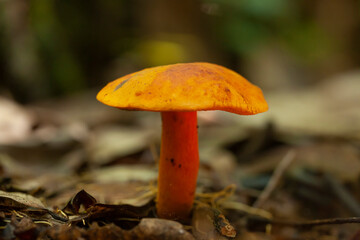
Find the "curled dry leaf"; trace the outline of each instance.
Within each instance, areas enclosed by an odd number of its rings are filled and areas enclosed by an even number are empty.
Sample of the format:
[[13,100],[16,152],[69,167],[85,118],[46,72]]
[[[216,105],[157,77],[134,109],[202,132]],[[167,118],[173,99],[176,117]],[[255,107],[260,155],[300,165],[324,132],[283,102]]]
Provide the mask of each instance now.
[[78,214],[84,211],[87,211],[88,209],[96,204],[96,199],[86,192],[87,191],[82,190],[76,194],[68,203],[62,211],[68,214]]
[[137,222],[141,219],[150,216],[151,212],[154,207],[154,201],[151,201],[141,206],[134,206],[127,204],[116,205],[106,204],[97,203],[96,199],[86,192],[87,191],[82,190],[71,199],[63,210],[63,212],[69,215],[73,215],[72,223],[83,222],[93,223],[98,221],[103,223],[108,222],[108,223],[129,222]]

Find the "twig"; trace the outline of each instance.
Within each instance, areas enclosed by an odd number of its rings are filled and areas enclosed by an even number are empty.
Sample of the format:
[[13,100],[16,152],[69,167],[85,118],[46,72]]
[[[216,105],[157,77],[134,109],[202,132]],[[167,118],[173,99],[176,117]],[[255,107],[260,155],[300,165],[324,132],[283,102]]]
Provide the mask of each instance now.
[[330,174],[326,173],[324,177],[326,181],[329,185],[334,194],[338,197],[341,201],[354,215],[359,216],[360,216],[360,206],[358,202],[341,183]]
[[295,158],[295,154],[296,155],[294,150],[290,150],[284,157],[275,169],[273,174],[267,185],[256,201],[254,202],[253,207],[258,208],[260,208],[270,196],[277,186],[282,178],[283,175],[286,170]]
[[225,209],[229,209],[241,211],[246,213],[247,214],[261,217],[267,219],[272,219],[272,214],[269,212],[265,210],[259,208],[255,208],[247,205],[240,202],[231,201],[227,201],[223,203],[222,202],[221,207]]
[[323,225],[346,224],[360,224],[360,217],[351,217],[349,218],[339,218],[323,219],[306,221],[300,222],[290,221],[286,221],[271,219],[263,219],[259,221],[261,221],[268,224],[277,225],[287,226],[296,227],[302,228],[319,226]]
[[150,142],[152,143],[149,143],[149,149],[153,159],[157,164],[159,160],[159,154],[157,150],[156,144],[154,142]]

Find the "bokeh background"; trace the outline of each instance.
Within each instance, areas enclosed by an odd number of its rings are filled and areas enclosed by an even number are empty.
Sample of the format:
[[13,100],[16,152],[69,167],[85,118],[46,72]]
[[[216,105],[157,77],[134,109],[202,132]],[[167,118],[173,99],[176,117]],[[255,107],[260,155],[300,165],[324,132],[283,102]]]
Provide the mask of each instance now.
[[[252,118],[238,118],[235,114],[212,113],[203,116],[206,121],[218,121],[217,114],[234,119],[245,126],[262,125],[271,122],[281,131],[307,132],[314,134],[360,137],[360,0],[314,0],[308,1],[266,0],[177,0],[169,1],[161,0],[105,1],[3,0],[0,4],[0,94],[2,101],[0,110],[2,138],[6,142],[22,138],[48,120],[44,115],[56,122],[60,117],[47,113],[36,119],[44,105],[62,115],[62,119],[72,117],[79,123],[93,124],[95,120],[115,111],[96,102],[95,95],[106,83],[126,74],[148,67],[181,62],[205,61],[223,65],[238,72],[263,89],[271,111]],[[32,107],[30,114],[15,110],[16,106]]]
[[285,88],[302,88],[326,81],[333,76],[355,70],[359,67],[360,57],[360,2],[356,0],[318,0],[312,1],[262,0],[180,0],[169,1],[161,0],[153,0],[115,1],[111,0],[97,1],[14,0],[10,1],[3,0],[0,4],[0,67],[1,93],[24,103],[70,94],[91,88],[99,88],[109,81],[129,72],[152,66],[181,62],[206,61],[221,64],[240,72],[251,81],[261,86],[265,92]]
[[[266,0],[177,0],[169,1],[161,0],[105,1],[3,0],[0,4],[0,96],[20,104],[32,104],[87,93],[88,104],[96,104],[94,100],[97,91],[107,83],[125,74],[147,67],[182,62],[205,61],[223,65],[238,72],[262,88],[270,106],[270,111],[259,118],[250,118],[251,123],[272,121],[281,129],[306,130],[323,134],[345,134],[360,136],[360,93],[360,0],[314,0],[308,1]],[[9,129],[13,118],[1,125],[3,130]],[[81,103],[73,102],[67,105],[80,105],[79,109],[86,110]],[[3,109],[1,117],[9,116],[8,111]]]

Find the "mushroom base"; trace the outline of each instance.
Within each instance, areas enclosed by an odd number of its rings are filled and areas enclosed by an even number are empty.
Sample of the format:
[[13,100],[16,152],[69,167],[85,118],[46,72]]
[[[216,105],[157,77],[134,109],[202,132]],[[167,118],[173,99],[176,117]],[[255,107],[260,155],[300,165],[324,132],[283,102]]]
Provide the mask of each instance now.
[[157,204],[157,213],[159,217],[169,219],[185,219],[189,216],[193,203],[195,193],[197,177],[199,166],[198,139],[197,128],[197,112],[162,112],[162,132],[161,149],[159,165]]

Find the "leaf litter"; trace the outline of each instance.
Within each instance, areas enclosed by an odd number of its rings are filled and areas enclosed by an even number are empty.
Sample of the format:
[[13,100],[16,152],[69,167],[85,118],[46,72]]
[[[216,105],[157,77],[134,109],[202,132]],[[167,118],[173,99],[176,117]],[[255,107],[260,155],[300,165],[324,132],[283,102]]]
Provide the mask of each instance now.
[[[23,120],[26,129],[7,142],[2,142],[0,146],[0,239],[229,239],[321,239],[359,239],[359,211],[360,140],[356,131],[359,125],[345,126],[338,121],[339,129],[323,124],[320,131],[312,131],[319,123],[310,123],[308,129],[304,121],[299,124],[291,116],[273,120],[269,125],[255,119],[251,126],[246,118],[242,124],[227,114],[213,112],[207,116],[205,111],[199,118],[200,155],[201,160],[196,201],[191,218],[184,222],[159,219],[156,215],[154,199],[156,195],[156,156],[159,151],[160,127],[157,123],[158,117],[153,113],[141,113],[141,119],[133,112],[100,109],[95,101],[88,101],[92,95],[87,94],[75,98],[16,108]],[[310,94],[303,94],[301,98],[309,97],[304,102],[320,101],[307,109],[308,117],[314,116],[318,106],[325,103],[315,95],[334,94],[332,89],[319,86]],[[273,113],[287,111],[288,96],[279,94],[271,102],[283,101]],[[354,120],[358,114],[349,112],[357,107],[356,103],[351,103],[352,108],[342,109]],[[286,164],[281,163],[289,151],[295,153],[293,159]],[[323,111],[321,116],[316,114],[317,121],[325,121],[327,112]],[[63,110],[54,115],[48,114],[56,107]],[[82,117],[79,113],[87,102],[87,109]],[[99,114],[93,114],[96,109],[103,112]],[[351,102],[353,98],[347,97],[346,101]],[[331,117],[330,125],[336,118]],[[299,126],[307,130],[300,131]]]

